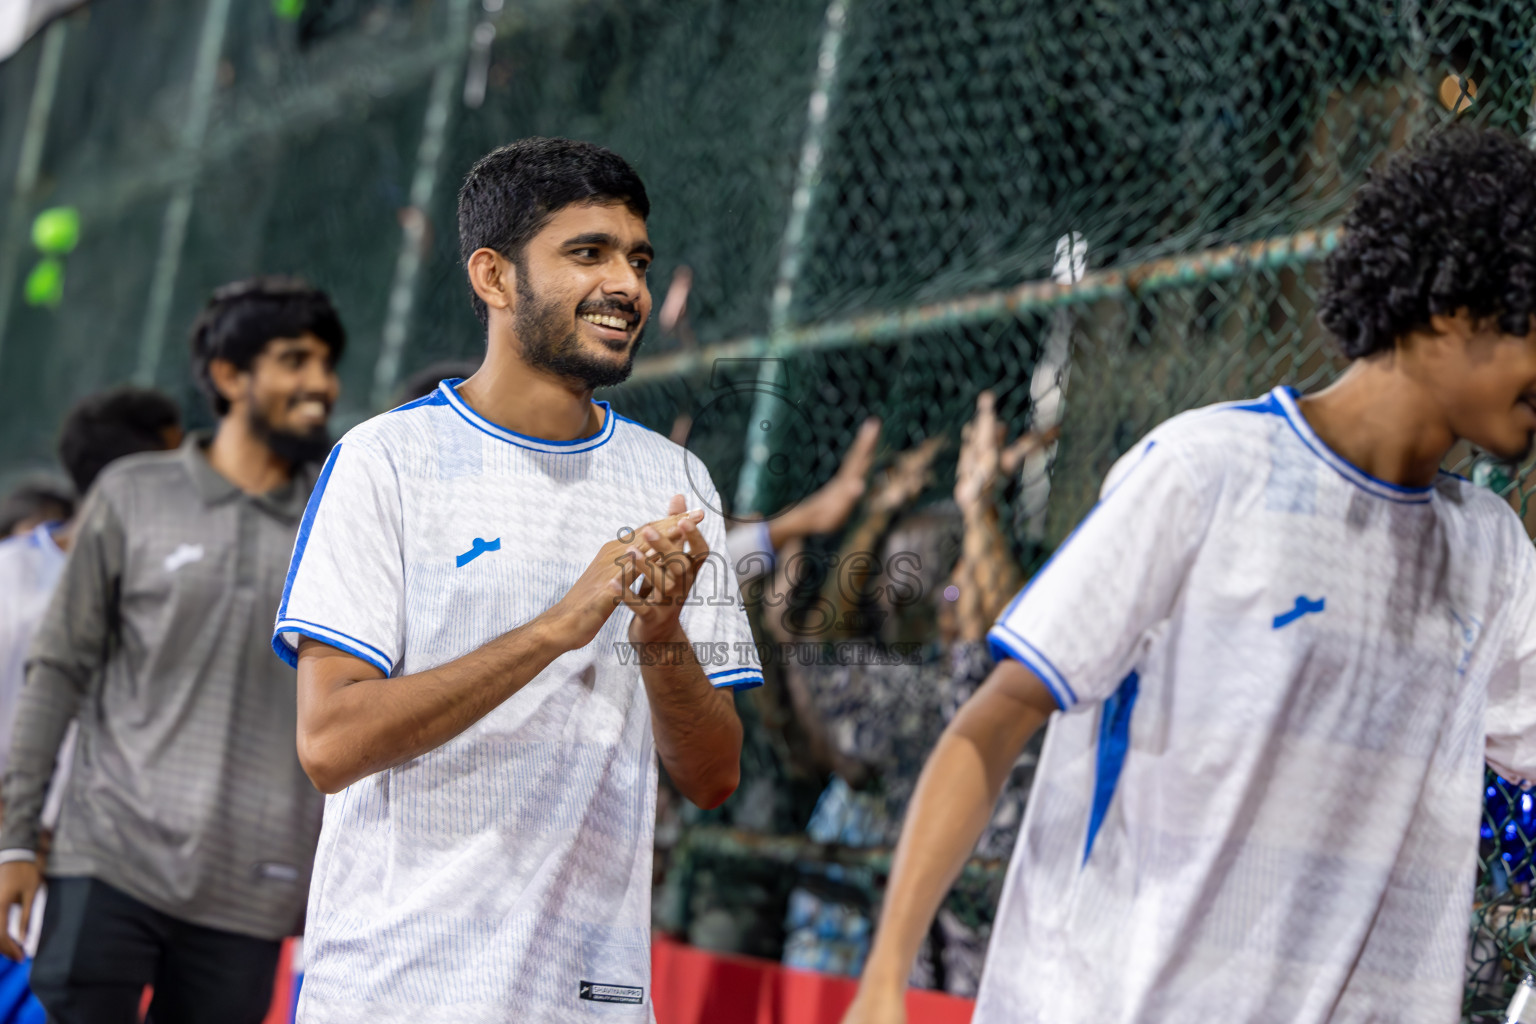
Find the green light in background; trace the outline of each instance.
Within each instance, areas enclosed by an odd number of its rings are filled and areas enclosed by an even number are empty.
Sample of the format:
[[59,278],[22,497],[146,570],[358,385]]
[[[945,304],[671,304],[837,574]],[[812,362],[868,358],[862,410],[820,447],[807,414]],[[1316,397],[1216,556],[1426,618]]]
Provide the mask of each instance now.
[[38,250],[46,254],[55,256],[67,254],[75,248],[79,239],[79,214],[74,207],[62,206],[43,210],[35,218],[32,227],[32,239]]
[[62,300],[64,280],[64,270],[62,262],[49,255],[39,262],[27,276],[24,287],[25,300],[29,305],[56,308]]
[[296,20],[302,13],[305,6],[305,0],[272,0],[273,10],[277,17],[286,20]]

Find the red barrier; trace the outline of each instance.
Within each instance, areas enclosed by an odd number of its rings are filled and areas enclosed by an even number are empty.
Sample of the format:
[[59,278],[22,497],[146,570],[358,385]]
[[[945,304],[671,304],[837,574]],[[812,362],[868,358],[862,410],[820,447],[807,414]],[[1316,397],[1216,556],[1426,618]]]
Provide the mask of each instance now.
[[[855,980],[788,968],[774,962],[745,957],[711,953],[656,935],[652,941],[653,1003],[658,1024],[837,1024],[856,993]],[[974,1004],[968,1000],[915,989],[907,997],[908,1024],[969,1024]]]
[[[708,952],[656,935],[652,943],[653,1003],[658,1024],[838,1024],[856,991],[856,982],[849,978],[787,968],[772,961]],[[929,991],[913,990],[907,996],[908,1024],[970,1024],[973,1002]],[[292,1021],[293,977],[290,967],[291,939],[283,944],[271,1008],[263,1024],[288,1024]]]
[[293,976],[291,961],[294,939],[284,940],[280,953],[272,1000],[268,1014],[263,1020],[263,1024],[290,1024],[293,1020]]

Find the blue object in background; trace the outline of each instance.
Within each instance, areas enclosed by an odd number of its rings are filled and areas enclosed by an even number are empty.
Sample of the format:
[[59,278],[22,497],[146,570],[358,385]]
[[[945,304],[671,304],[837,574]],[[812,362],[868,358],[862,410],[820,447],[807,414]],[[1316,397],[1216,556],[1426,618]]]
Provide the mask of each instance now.
[[1486,775],[1484,818],[1481,828],[1480,855],[1485,863],[1492,863],[1492,883],[1495,894],[1504,894],[1513,886],[1529,887],[1536,879],[1536,826],[1536,803],[1531,790],[1523,790],[1516,784],[1497,775],[1490,770]]
[[31,959],[16,963],[0,958],[0,1024],[45,1024],[47,1014],[30,990],[28,983]]

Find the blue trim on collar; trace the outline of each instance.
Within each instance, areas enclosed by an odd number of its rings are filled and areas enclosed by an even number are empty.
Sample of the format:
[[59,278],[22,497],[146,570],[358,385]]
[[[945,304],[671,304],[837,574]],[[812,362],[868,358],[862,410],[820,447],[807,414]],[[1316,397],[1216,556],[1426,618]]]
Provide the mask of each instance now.
[[50,520],[36,526],[25,536],[29,542],[38,548],[60,556],[68,554],[59,545],[53,534],[64,525],[64,520]]
[[1406,504],[1422,504],[1431,502],[1434,485],[1412,488],[1391,483],[1375,477],[1354,465],[1334,451],[1314,432],[1297,405],[1296,392],[1291,387],[1281,386],[1270,393],[1284,410],[1285,418],[1304,445],[1348,481],[1360,489],[1385,500]]
[[[399,412],[426,406],[447,405],[447,400],[439,390],[444,382],[439,382],[439,387],[425,395],[401,405],[388,412]],[[457,383],[462,379],[454,379],[451,383]]]
[[1285,416],[1285,409],[1273,391],[1263,398],[1247,401],[1234,402],[1225,407],[1231,410],[1236,411]]
[[593,403],[604,410],[604,425],[593,435],[568,441],[553,441],[522,434],[500,426],[486,419],[470,407],[455,390],[461,379],[444,380],[435,394],[441,395],[444,402],[475,428],[499,440],[530,450],[550,454],[578,454],[600,447],[613,436],[617,418],[606,401],[598,401]]

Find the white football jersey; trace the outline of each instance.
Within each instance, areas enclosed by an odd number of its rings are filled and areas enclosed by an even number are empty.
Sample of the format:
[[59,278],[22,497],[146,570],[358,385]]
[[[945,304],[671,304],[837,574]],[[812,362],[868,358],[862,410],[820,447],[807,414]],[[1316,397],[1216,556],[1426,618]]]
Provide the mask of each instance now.
[[[562,655],[501,706],[439,749],[366,778],[327,799],[308,909],[300,1018],[307,1022],[535,1022],[651,1020],[649,962],[651,872],[657,774],[649,705],[627,632],[633,614],[620,607],[589,646]],[[543,613],[568,591],[605,543],[666,514],[670,496],[682,492],[692,507],[721,507],[707,473],[691,453],[607,408],[597,435],[557,443],[513,433],[478,416],[446,381],[432,395],[360,424],[331,452],[302,522],[273,644],[291,662],[300,636],[313,637],[370,662],[388,676],[415,674],[458,658]],[[724,522],[708,510],[700,530],[714,553],[697,578],[681,621],[705,671],[717,686],[747,687],[762,682],[756,650],[725,549]]]
[[1430,488],[1400,488],[1369,476],[1326,447],[1299,413],[1293,392],[1279,388],[1263,399],[1196,410],[1163,423],[1111,470],[1098,506],[1003,614],[989,636],[997,654],[1019,659],[1044,681],[1064,710],[1053,719],[1000,903],[975,1018],[977,1024],[1130,1024],[1134,1022],[1418,1022],[1439,1024],[1459,1018],[1478,845],[1484,757],[1508,777],[1536,779],[1536,554],[1512,510],[1494,494],[1445,473]]

